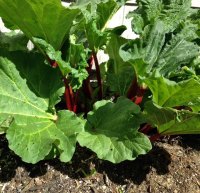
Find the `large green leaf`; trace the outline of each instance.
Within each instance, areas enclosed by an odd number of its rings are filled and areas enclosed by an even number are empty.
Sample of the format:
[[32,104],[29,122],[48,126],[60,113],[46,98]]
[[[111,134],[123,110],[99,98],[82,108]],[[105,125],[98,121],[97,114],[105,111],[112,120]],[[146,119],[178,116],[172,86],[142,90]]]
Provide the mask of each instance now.
[[194,113],[189,111],[183,110],[177,110],[170,108],[166,107],[162,107],[154,104],[151,102],[145,103],[145,107],[144,112],[147,119],[150,124],[156,127],[161,135],[168,135],[189,134],[200,134],[200,114],[198,113]]
[[1,83],[0,88],[0,131],[6,132],[6,136],[9,142],[9,147],[26,162],[35,163],[45,158],[55,146],[60,155],[60,160],[65,162],[70,161],[75,150],[76,138],[76,134],[84,130],[84,122],[73,113],[69,111],[61,111],[56,115],[54,111],[54,106],[60,101],[60,97],[63,93],[64,89],[62,81],[59,77],[58,70],[44,64],[44,58],[39,54],[21,52],[21,51],[8,53],[5,51],[1,50],[0,65],[0,79]]
[[190,15],[196,11],[191,8],[191,0],[172,0],[168,1],[163,1],[164,7],[164,8],[159,16],[159,19],[163,20],[163,21],[165,24],[167,30],[171,32],[175,30],[180,23],[186,20],[186,18],[190,16]]
[[0,0],[0,16],[9,22],[19,27],[19,29],[23,31],[30,39],[33,37],[43,38],[45,40],[55,48],[56,50],[60,48],[66,35],[69,31],[71,27],[73,21],[79,12],[79,9],[66,8],[62,6],[60,0],[4,0]]
[[148,86],[153,94],[153,102],[157,104],[164,107],[188,106],[192,106],[192,102],[196,102],[200,95],[200,82],[196,80],[192,79],[191,79],[177,83],[173,81],[171,81],[163,77],[155,77],[153,78],[149,78],[145,80],[145,82]]
[[89,113],[87,119],[85,130],[85,132],[80,132],[77,139],[81,146],[85,146],[95,152],[99,158],[110,161],[114,163],[118,163],[125,160],[134,160],[138,155],[147,153],[151,148],[151,144],[148,138],[144,134],[137,132],[141,122],[140,112],[140,108],[128,99],[121,97],[114,103],[110,101],[100,101],[94,104],[94,110]]
[[18,124],[13,122],[7,132],[6,136],[9,142],[9,146],[15,153],[21,157],[23,161],[30,163],[36,163],[39,161],[44,159],[50,152],[54,144],[60,154],[60,160],[64,162],[70,161],[73,155],[75,150],[76,140],[76,134],[84,129],[84,125],[82,121],[73,113],[69,111],[58,111],[58,117],[56,123],[50,120],[46,119],[28,119],[26,124]]
[[129,88],[134,77],[134,70],[130,64],[131,63],[125,62],[123,61],[119,54],[119,50],[122,45],[128,41],[116,34],[112,31],[110,34],[110,36],[109,40],[107,44],[106,50],[109,56],[109,60],[107,64],[108,68],[107,73],[107,81],[106,79],[107,84],[109,87],[110,91],[114,92],[116,94],[120,94],[118,95],[122,96],[127,94],[128,87]]
[[159,0],[146,0],[140,1],[142,0],[137,0],[138,6],[138,7],[134,12],[130,12],[128,16],[130,18],[132,18],[132,26],[134,31],[138,34],[142,34],[143,32],[144,27],[148,24],[149,24],[150,21],[154,21],[158,16],[162,10],[163,8],[162,2]]
[[101,3],[99,3],[96,10],[96,14],[98,15],[98,20],[97,25],[98,29],[103,30],[105,29],[106,25],[108,22],[117,11],[120,8],[121,4],[115,0],[106,0],[108,1],[104,3],[102,0]]
[[21,33],[17,33],[13,31],[12,32],[6,33],[4,33],[0,32],[0,48],[2,48],[6,49],[10,51],[25,50],[27,50],[28,39],[25,35]]
[[166,32],[164,23],[161,21],[159,20],[156,22],[155,23],[150,31],[150,32],[147,37],[147,39],[144,39],[145,43],[143,43],[147,45],[146,47],[145,45],[145,50],[144,61],[149,64],[147,71],[150,72],[153,66],[157,60],[160,53],[165,42],[165,36]]
[[[195,38],[195,32],[190,27],[190,31],[186,26],[180,33],[172,38],[164,48],[157,61],[155,65],[155,69],[157,66],[160,70],[161,75],[169,75],[173,72],[176,71],[180,71],[180,66],[186,64],[190,64],[191,61],[199,55],[200,48],[199,47],[196,43],[192,42],[191,35]],[[188,31],[188,32],[185,31],[189,30]],[[189,39],[190,41],[187,40]]]
[[[184,28],[178,32],[174,37],[174,34],[170,40],[166,39],[167,34],[165,29],[164,22],[159,21],[154,24],[154,26],[148,30],[147,36],[130,42],[121,47],[120,51],[120,55],[124,61],[129,61],[134,67],[137,73],[141,76],[148,76],[148,73],[159,69],[160,73],[165,76],[169,76],[171,72],[178,71],[183,64],[188,64],[195,58],[199,55],[199,46],[192,42],[191,42],[195,36],[197,29],[195,25],[190,25],[190,27],[184,26]],[[194,36],[193,38],[190,36]]]
[[166,32],[165,27],[162,21],[157,21],[150,29],[149,27],[146,37],[139,38],[130,42],[126,44],[121,47],[119,52],[122,59],[126,62],[130,62],[133,66],[135,69],[136,73],[140,76],[147,76],[148,73],[153,69],[154,65],[158,58],[163,46],[165,42],[165,36]]
[[16,122],[25,122],[28,117],[36,118],[55,119],[55,116],[52,114],[54,105],[60,101],[60,97],[64,91],[64,86],[61,79],[57,78],[59,77],[58,71],[56,69],[52,69],[50,66],[44,65],[44,59],[41,55],[32,53],[17,52],[13,52],[7,53],[7,51],[1,50],[0,63],[0,82],[1,80],[0,89],[0,123],[6,118],[10,115],[14,117]]
[[81,29],[85,33],[89,46],[90,49],[96,51],[101,47],[106,44],[107,38],[108,38],[108,34],[105,30],[107,26],[106,25],[107,23],[117,11],[120,7],[123,4],[114,0],[94,1],[88,1],[82,0],[84,1],[77,1],[76,4],[83,14],[83,17],[80,17],[78,22],[82,24],[78,26],[77,31],[79,34]]
[[[159,70],[162,75],[169,78],[172,72],[179,72],[182,65],[189,66],[193,59],[194,59],[199,55],[198,34],[198,25],[191,18],[193,13],[197,12],[191,9],[191,0],[172,1],[144,0],[138,0],[139,8],[132,13],[133,18],[133,27],[135,27],[135,31],[141,35],[138,39],[129,42],[122,46],[120,50],[120,55],[125,62],[130,62],[135,69],[138,76],[148,77],[152,72]],[[134,20],[136,18],[136,23]]]

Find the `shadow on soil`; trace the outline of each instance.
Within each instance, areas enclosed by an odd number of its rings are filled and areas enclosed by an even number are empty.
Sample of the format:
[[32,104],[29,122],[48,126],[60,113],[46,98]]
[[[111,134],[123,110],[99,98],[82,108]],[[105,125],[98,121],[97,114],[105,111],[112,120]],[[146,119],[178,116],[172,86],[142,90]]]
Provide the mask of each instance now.
[[126,161],[116,165],[112,164],[109,162],[103,162],[99,165],[98,172],[103,173],[101,172],[105,172],[109,178],[111,180],[119,184],[125,184],[129,181],[131,181],[135,183],[136,184],[141,184],[145,179],[146,181],[146,175],[150,172],[151,168],[155,168],[157,174],[159,175],[163,175],[169,172],[168,167],[168,166],[171,162],[171,158],[169,154],[165,149],[156,146],[146,155],[140,156],[134,161]]
[[[131,181],[136,184],[140,184],[146,179],[146,175],[149,173],[151,168],[154,167],[158,175],[163,175],[168,173],[168,165],[170,164],[171,160],[169,153],[165,149],[155,146],[152,151],[145,155],[139,157],[134,161],[125,161],[119,164],[113,164],[107,161],[103,161],[92,157],[92,153],[85,149],[82,157],[79,151],[74,157],[71,165],[66,165],[66,164],[61,167],[60,163],[56,164],[51,164],[55,169],[60,171],[61,173],[69,175],[72,178],[78,178],[85,177],[90,175],[93,167],[97,172],[105,175],[112,181],[118,184],[125,184]],[[87,152],[88,157],[83,158],[86,152]],[[71,170],[72,168],[73,172]]]
[[154,146],[152,150],[146,155],[139,156],[135,161],[125,161],[119,164],[113,164],[107,161],[103,161],[96,158],[92,152],[84,148],[78,147],[76,152],[73,158],[71,163],[62,163],[58,160],[42,161],[37,164],[27,164],[21,161],[21,159],[8,149],[8,144],[4,137],[1,137],[0,140],[0,182],[6,182],[11,180],[16,174],[15,170],[19,167],[23,167],[30,177],[34,178],[45,175],[48,171],[48,165],[50,165],[50,168],[69,176],[74,179],[78,179],[86,177],[92,175],[92,171],[96,171],[103,174],[106,179],[106,176],[112,181],[118,184],[125,184],[131,181],[136,184],[141,184],[145,180],[148,173],[150,172],[151,168],[155,168],[157,175],[163,175],[168,173],[168,165],[170,164],[171,160],[169,153],[164,149],[157,146]]
[[195,149],[199,151],[200,151],[200,135],[184,135],[186,136],[182,136],[182,143],[180,143],[181,146],[185,148],[189,148],[187,147],[194,149]]

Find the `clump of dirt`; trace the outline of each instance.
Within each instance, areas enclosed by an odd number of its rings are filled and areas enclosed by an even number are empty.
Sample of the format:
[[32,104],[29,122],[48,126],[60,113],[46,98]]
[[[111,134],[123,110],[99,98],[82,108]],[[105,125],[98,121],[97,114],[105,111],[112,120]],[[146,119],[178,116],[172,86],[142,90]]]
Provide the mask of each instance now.
[[109,162],[100,160],[91,152],[84,148],[78,147],[73,159],[70,163],[62,163],[58,160],[42,161],[34,165],[25,163],[11,151],[9,150],[7,142],[4,136],[0,136],[0,192],[5,193],[53,193],[57,192],[66,193],[147,193],[200,193],[200,135],[190,135],[192,136],[176,137],[168,139],[166,138],[158,142],[154,143],[153,148],[147,155],[140,156],[134,161],[126,161],[116,165]]

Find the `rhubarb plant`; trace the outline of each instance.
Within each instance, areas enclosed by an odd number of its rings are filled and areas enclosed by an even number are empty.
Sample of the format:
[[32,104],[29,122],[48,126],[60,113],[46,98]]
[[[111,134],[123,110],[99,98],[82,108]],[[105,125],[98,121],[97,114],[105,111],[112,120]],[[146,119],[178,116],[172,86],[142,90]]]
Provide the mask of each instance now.
[[[127,39],[122,36],[126,26],[119,26],[115,28],[109,28],[107,24],[113,16],[127,2],[122,0],[111,0],[95,1],[79,0],[65,8],[59,0],[0,0],[0,15],[5,25],[12,32],[6,33],[0,32],[0,133],[5,134],[10,148],[26,162],[31,163],[36,163],[41,160],[59,157],[61,161],[66,162],[71,160],[78,144],[91,150],[101,159],[116,163],[126,160],[134,160],[137,156],[147,153],[151,148],[151,142],[164,135],[191,134],[200,134],[200,14],[199,10],[191,8],[191,0],[170,0],[166,1],[154,0],[137,0],[138,8],[127,15],[132,21],[132,29],[139,37],[135,39]],[[97,56],[100,49],[109,55],[109,60],[101,64]],[[28,50],[27,45],[30,40],[35,47]]]

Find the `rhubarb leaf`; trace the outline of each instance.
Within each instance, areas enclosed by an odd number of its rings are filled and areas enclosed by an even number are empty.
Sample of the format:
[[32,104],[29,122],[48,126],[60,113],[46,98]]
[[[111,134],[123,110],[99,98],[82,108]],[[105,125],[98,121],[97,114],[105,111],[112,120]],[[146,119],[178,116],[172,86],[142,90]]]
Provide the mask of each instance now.
[[129,89],[132,82],[134,78],[134,73],[132,67],[126,67],[119,73],[118,74],[110,73],[107,76],[107,85],[109,86],[109,90],[114,93],[120,96],[126,96],[128,89]]
[[61,79],[58,78],[59,74],[57,69],[53,69],[43,63],[45,58],[39,54],[34,53],[14,52],[7,53],[7,51],[1,50],[0,63],[0,82],[1,80],[0,89],[0,123],[9,116],[11,116],[15,118],[16,123],[24,123],[28,117],[46,119],[50,119],[54,120],[55,116],[52,114],[54,110],[54,105],[60,101],[60,97],[64,91],[64,86]]
[[175,31],[173,30],[176,29],[178,25],[194,12],[195,11],[191,9],[191,0],[171,0],[167,1],[153,0],[137,0],[138,6],[138,8],[129,14],[129,18],[132,18],[132,24],[133,30],[137,33],[141,35],[143,35],[147,26],[155,23],[155,21],[160,20],[164,22],[166,30],[169,32]]
[[[160,74],[164,76],[169,78],[174,71],[178,73],[183,65],[189,66],[192,61],[199,55],[198,32],[198,26],[197,22],[192,21],[192,16],[197,12],[191,8],[191,0],[181,1],[166,1],[161,2],[157,0],[150,1],[148,0],[138,0],[138,9],[133,11],[132,15],[133,17],[133,27],[135,27],[135,31],[141,35],[138,39],[129,42],[122,46],[121,45],[120,54],[121,58],[126,62],[130,62],[134,68],[138,77],[148,77],[151,73],[159,70]],[[157,9],[153,9],[156,5]],[[134,22],[134,18],[136,18],[136,22]]]
[[151,148],[151,144],[148,138],[143,134],[138,132],[138,129],[141,123],[140,108],[128,99],[121,97],[114,103],[110,101],[100,101],[95,103],[93,111],[89,112],[85,128],[85,132],[79,133],[77,139],[81,146],[85,146],[95,152],[100,159],[107,160],[114,163],[118,163],[127,160],[134,160],[138,155],[147,153]]
[[[96,2],[88,1],[78,1],[76,4],[81,10],[83,14],[84,22],[82,22],[82,27],[87,39],[89,46],[90,50],[96,51],[104,45],[105,45],[108,38],[108,32],[106,32],[106,26],[108,22],[111,18],[117,11],[122,3],[118,2],[114,0],[105,0],[103,1],[94,1]],[[80,27],[76,29],[79,33]],[[81,17],[79,21],[83,20]]]
[[[130,12],[128,16],[130,18],[132,18],[132,27],[135,33],[136,32],[138,34],[142,34],[145,26],[149,24],[150,22],[155,20],[158,16],[162,10],[163,9],[163,5],[161,1],[159,0],[143,0],[145,1],[138,0],[137,3],[138,3],[138,7],[134,12]],[[155,8],[156,6],[156,10]]]
[[122,45],[128,41],[112,32],[110,33],[109,42],[107,43],[106,52],[107,52],[109,56],[109,60],[107,64],[108,69],[107,72],[107,79],[106,81],[110,91],[115,93],[116,94],[121,96],[126,95],[127,91],[129,88],[134,77],[134,70],[130,64],[131,63],[125,62],[123,61],[119,54],[119,50]]
[[162,21],[157,21],[148,31],[148,35],[146,38],[134,40],[122,46],[119,53],[120,53],[121,58],[126,62],[130,62],[139,76],[148,76],[149,72],[151,72],[153,68],[155,63],[157,60],[160,53],[165,42],[165,34],[166,32],[164,24]]
[[4,33],[0,32],[0,48],[3,48],[8,50],[9,51],[10,51],[25,50],[23,51],[27,50],[28,39],[25,35],[21,33],[17,33],[13,31],[12,32],[6,33]]
[[9,146],[15,153],[21,157],[23,161],[30,163],[36,163],[41,160],[45,159],[45,158],[50,152],[54,144],[60,154],[60,160],[64,162],[70,161],[73,155],[75,150],[76,140],[76,134],[82,131],[84,127],[83,122],[73,113],[69,111],[58,111],[58,117],[56,123],[50,120],[44,119],[32,118],[34,119],[27,119],[26,124],[22,124],[12,123],[10,127],[7,131],[7,135],[6,136],[9,142]]
[[163,77],[156,77],[152,78],[149,78],[144,81],[147,85],[151,91],[153,95],[153,102],[161,106],[166,107],[186,106],[190,107],[193,102],[197,101],[200,95],[200,82],[196,80],[192,79],[191,79],[177,83],[173,81],[171,81]]
[[200,134],[200,114],[198,113],[194,113],[189,111],[183,110],[177,110],[170,108],[166,107],[162,107],[154,104],[151,102],[149,102],[145,104],[145,108],[144,112],[149,123],[154,126],[157,127],[158,130],[161,135],[168,135],[189,134]]
[[178,35],[173,37],[164,48],[157,61],[154,68],[159,68],[161,74],[167,77],[168,75],[168,78],[170,74],[175,71],[180,71],[180,69],[181,65],[188,64],[190,64],[192,60],[198,56],[199,54],[200,49],[198,45],[197,45],[193,42],[186,40],[191,38],[186,38],[193,32],[191,29],[187,34],[188,36],[184,35],[184,28],[183,31],[179,34]]
[[[37,38],[33,38],[34,40],[47,55],[51,60],[56,62],[58,65],[63,76],[67,77],[70,82],[70,84],[74,90],[75,90],[79,89],[82,85],[84,79],[85,80],[87,78],[88,74],[86,68],[87,64],[86,59],[86,53],[88,53],[84,50],[82,45],[75,44],[74,42],[70,42],[70,47],[68,51],[69,52],[68,55],[67,61],[63,60],[61,54],[62,56],[61,51],[57,51],[49,44],[44,40]],[[76,54],[77,55],[79,56],[76,57]],[[76,63],[71,63],[74,62]]]
[[10,0],[0,0],[0,16],[8,22],[17,26],[22,31],[26,34],[29,39],[32,39],[32,37],[36,37],[41,38],[45,40],[55,48],[56,50],[60,48],[65,38],[66,34],[68,34],[71,27],[74,19],[80,11],[78,9],[66,8],[61,5],[61,1],[57,0],[14,0],[16,1]]
[[109,35],[109,41],[107,42],[106,51],[109,56],[110,61],[111,61],[108,67],[111,72],[115,74],[117,74],[123,71],[125,67],[130,67],[130,64],[128,62],[124,62],[120,56],[119,53],[120,47],[124,44],[128,42],[128,40],[124,38],[119,36],[114,33],[111,32]]

